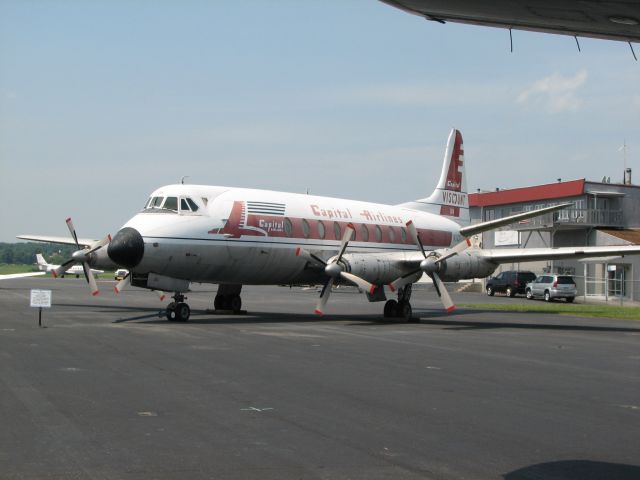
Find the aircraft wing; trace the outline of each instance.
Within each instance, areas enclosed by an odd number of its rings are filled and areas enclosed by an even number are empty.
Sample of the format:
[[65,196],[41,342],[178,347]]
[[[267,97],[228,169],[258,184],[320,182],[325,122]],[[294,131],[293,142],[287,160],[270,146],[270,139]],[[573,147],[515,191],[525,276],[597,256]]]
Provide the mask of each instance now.
[[640,42],[640,2],[634,1],[607,0],[589,1],[561,0],[384,0],[380,1],[405,11],[440,23],[451,22],[570,35],[631,42]]
[[476,250],[478,256],[497,264],[516,262],[522,262],[544,260],[569,259],[597,258],[610,257],[622,257],[626,255],[636,255],[640,254],[640,245],[626,245],[628,246],[579,247],[537,248],[517,248]]
[[5,280],[18,278],[36,276],[44,275],[47,273],[45,272],[26,272],[28,273],[24,273],[8,274],[0,275],[0,280]]
[[[75,241],[70,237],[55,236],[37,235],[19,235],[15,237],[17,238],[27,240],[50,243],[60,244],[71,245],[75,246]],[[87,247],[95,243],[97,240],[82,238],[78,238],[78,242],[81,247]]]

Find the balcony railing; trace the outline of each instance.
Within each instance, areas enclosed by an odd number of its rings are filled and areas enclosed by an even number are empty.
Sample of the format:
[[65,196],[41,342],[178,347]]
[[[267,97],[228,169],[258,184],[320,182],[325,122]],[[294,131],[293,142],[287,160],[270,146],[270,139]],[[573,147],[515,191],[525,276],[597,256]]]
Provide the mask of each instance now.
[[586,209],[568,208],[561,211],[546,214],[526,220],[520,222],[516,225],[518,229],[524,229],[559,226],[560,228],[562,225],[571,226],[617,227],[623,227],[623,215],[622,210],[598,209]]

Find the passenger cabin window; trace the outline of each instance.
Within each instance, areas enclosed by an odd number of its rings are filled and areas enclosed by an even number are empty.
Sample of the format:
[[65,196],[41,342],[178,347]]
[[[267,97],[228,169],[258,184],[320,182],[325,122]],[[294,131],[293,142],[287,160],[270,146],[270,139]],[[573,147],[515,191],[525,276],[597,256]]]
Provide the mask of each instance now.
[[369,232],[368,228],[366,224],[362,224],[361,229],[361,231],[362,241],[367,242],[369,241]]
[[334,227],[334,236],[336,240],[339,240],[341,237],[341,227],[339,223],[338,222],[334,222],[333,229]]
[[293,226],[291,221],[289,218],[285,218],[284,221],[284,230],[287,237],[291,237],[293,233]]
[[306,219],[302,219],[302,227],[303,235],[305,238],[309,238],[310,234],[310,226],[307,220]]
[[322,221],[318,221],[317,227],[318,229],[319,238],[322,239],[326,238],[325,237],[325,226],[323,222]]

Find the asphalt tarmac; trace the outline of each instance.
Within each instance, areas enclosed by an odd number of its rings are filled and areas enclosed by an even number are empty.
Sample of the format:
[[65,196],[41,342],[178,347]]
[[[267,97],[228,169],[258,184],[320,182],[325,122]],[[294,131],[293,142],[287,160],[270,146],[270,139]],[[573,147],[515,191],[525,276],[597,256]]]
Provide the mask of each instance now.
[[[640,322],[460,309],[447,316],[432,292],[416,291],[412,301],[419,323],[391,323],[381,319],[382,304],[371,304],[351,289],[333,292],[327,316],[319,319],[312,315],[318,292],[280,287],[244,287],[243,300],[247,315],[216,315],[209,313],[216,286],[201,286],[188,296],[193,316],[188,324],[171,323],[157,316],[163,306],[154,293],[132,289],[117,297],[111,293],[114,282],[100,281],[101,295],[92,299],[83,280],[32,278],[0,282],[0,479],[522,479],[578,480],[640,479]],[[29,306],[30,288],[52,289],[53,307],[43,311],[43,328],[38,327],[38,310]],[[478,303],[488,298],[479,294],[452,295],[456,302]]]

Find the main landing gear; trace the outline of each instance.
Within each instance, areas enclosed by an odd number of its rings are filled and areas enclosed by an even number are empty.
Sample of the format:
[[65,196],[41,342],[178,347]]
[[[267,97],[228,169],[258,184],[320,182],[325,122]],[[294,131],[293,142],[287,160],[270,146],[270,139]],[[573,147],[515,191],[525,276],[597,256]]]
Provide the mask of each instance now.
[[190,314],[190,307],[184,301],[187,297],[180,293],[176,293],[173,297],[174,301],[168,304],[166,308],[166,316],[169,321],[185,322],[189,320]]
[[407,322],[415,322],[420,321],[412,316],[412,308],[410,303],[410,299],[412,292],[412,284],[409,284],[398,290],[398,301],[392,299],[387,301],[384,306],[384,318],[393,318],[399,320],[403,320]]
[[214,301],[214,307],[215,311],[230,311],[234,313],[240,313],[242,310],[242,302],[240,294],[243,285],[227,284],[220,284]]

